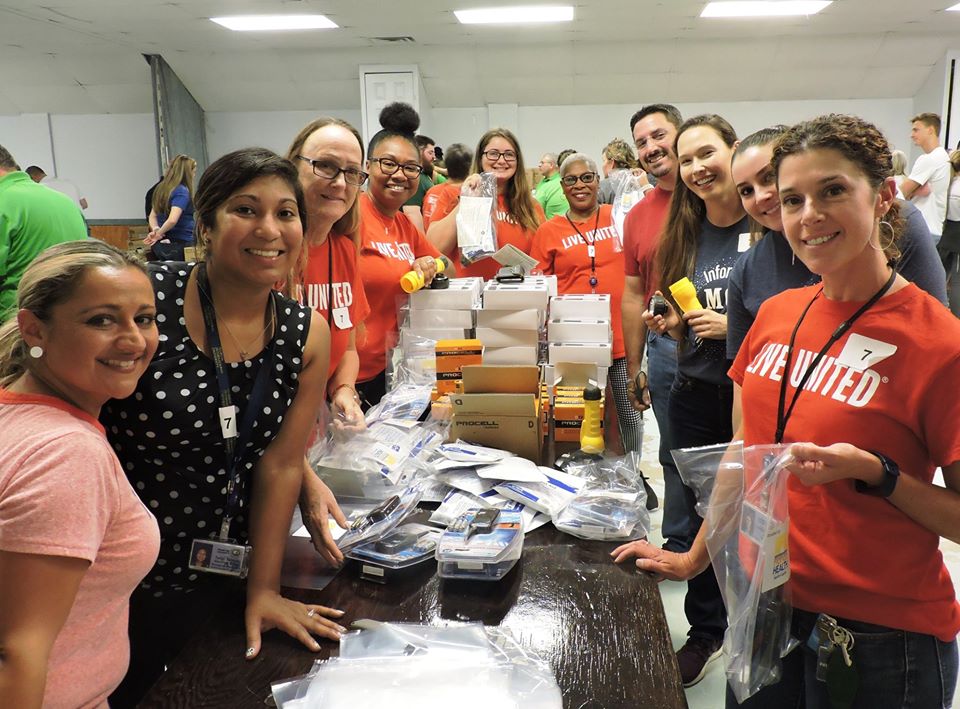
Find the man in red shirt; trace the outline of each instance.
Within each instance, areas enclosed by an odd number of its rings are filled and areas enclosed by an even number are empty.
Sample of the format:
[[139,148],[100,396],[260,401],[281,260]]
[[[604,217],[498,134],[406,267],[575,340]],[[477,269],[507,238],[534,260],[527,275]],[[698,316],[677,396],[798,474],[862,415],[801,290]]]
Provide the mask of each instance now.
[[[679,179],[679,164],[673,147],[682,118],[675,106],[667,104],[653,104],[641,108],[631,119],[630,124],[641,167],[657,180],[656,186],[628,213],[624,223],[625,284],[622,301],[622,323],[628,371],[636,407],[642,410],[652,404],[661,436],[659,459],[663,469],[665,491],[662,529],[664,548],[681,553],[689,549],[696,533],[690,518],[695,501],[688,499],[691,494],[682,483],[670,453],[672,447],[667,412],[669,398],[676,371],[676,342],[667,336],[659,336],[647,330],[641,316],[654,292],[660,288],[656,257],[662,229],[666,222],[673,191]],[[719,655],[719,648],[712,638],[702,638],[697,629],[703,623],[715,624],[723,610],[712,569],[708,569],[702,576],[690,580],[689,586],[698,585],[698,591],[686,595],[685,610],[692,632],[687,642],[677,653],[683,684],[691,687],[703,678],[707,663]],[[644,402],[642,393],[634,388],[646,347],[647,351],[649,403]]]

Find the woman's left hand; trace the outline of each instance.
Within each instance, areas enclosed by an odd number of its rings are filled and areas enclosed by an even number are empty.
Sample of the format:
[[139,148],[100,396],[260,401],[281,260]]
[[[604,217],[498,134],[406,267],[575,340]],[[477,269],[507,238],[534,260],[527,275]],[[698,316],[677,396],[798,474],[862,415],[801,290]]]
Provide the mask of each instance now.
[[[299,503],[303,522],[310,535],[316,551],[329,563],[336,568],[343,562],[343,556],[331,534],[329,520],[331,516],[341,528],[347,529],[348,523],[333,494],[325,483],[310,469],[305,476],[301,488]],[[308,465],[305,460],[304,465]]]
[[306,647],[315,652],[320,650],[320,645],[313,636],[315,635],[337,641],[348,630],[331,619],[338,619],[345,615],[343,611],[313,604],[304,604],[284,598],[278,592],[270,590],[249,591],[245,613],[245,621],[247,641],[246,659],[253,659],[259,654],[261,647],[261,633],[276,627],[302,642]]
[[682,317],[690,328],[699,338],[721,340],[726,338],[727,330],[727,316],[705,308],[704,310],[692,310],[685,313]]
[[838,443],[823,447],[807,443],[792,444],[790,451],[795,460],[786,467],[806,486],[818,485],[849,478],[861,480],[870,485],[878,485],[882,480],[883,472],[880,460],[873,454],[846,443]]
[[346,385],[337,388],[330,399],[332,417],[332,426],[338,431],[359,432],[366,429],[366,425],[364,415],[354,388]]
[[425,256],[415,260],[413,264],[413,270],[414,270],[423,276],[424,282],[425,284],[429,284],[433,279],[437,272],[437,268],[436,259],[431,256]]

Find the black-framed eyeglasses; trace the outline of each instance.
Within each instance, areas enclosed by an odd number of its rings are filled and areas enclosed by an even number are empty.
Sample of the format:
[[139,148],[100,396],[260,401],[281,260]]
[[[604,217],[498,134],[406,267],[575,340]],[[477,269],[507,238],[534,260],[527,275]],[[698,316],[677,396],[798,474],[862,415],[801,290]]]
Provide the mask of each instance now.
[[403,175],[411,179],[419,177],[423,170],[421,165],[413,163],[409,163],[401,164],[390,158],[371,158],[370,163],[374,162],[378,163],[382,172],[387,175],[392,175],[402,169]]
[[298,158],[310,164],[315,175],[331,181],[335,180],[342,173],[345,181],[349,184],[358,186],[363,185],[369,176],[366,172],[354,167],[342,168],[335,164],[329,161],[309,158],[298,154]]
[[502,157],[506,162],[511,163],[517,161],[517,153],[511,150],[501,151],[494,149],[489,149],[482,153],[491,163],[495,163]]
[[598,178],[598,174],[594,172],[586,172],[579,175],[568,175],[561,178],[562,185],[570,187],[574,186],[579,181],[585,184],[593,184]]

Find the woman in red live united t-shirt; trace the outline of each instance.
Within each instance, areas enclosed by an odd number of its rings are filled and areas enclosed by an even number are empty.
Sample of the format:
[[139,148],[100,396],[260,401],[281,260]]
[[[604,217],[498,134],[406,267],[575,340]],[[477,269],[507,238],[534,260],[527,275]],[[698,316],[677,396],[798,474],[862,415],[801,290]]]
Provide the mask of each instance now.
[[558,292],[562,294],[604,293],[611,295],[612,358],[614,363],[609,369],[609,377],[624,446],[627,451],[640,451],[642,443],[642,416],[630,403],[626,387],[628,378],[622,329],[621,304],[624,286],[624,255],[615,249],[612,206],[599,204],[599,176],[596,163],[586,155],[577,153],[566,158],[560,168],[560,179],[563,191],[570,208],[566,214],[555,216],[540,226],[534,239],[530,255],[537,260],[545,274],[556,274],[558,281]]
[[368,150],[367,170],[370,174],[368,191],[360,197],[361,223],[361,272],[370,310],[365,329],[358,341],[359,362],[358,389],[363,405],[368,407],[377,404],[385,393],[386,353],[396,342],[398,300],[406,296],[399,283],[403,275],[412,270],[422,273],[426,282],[430,282],[436,272],[436,259],[441,254],[400,210],[416,190],[421,169],[420,154],[414,141],[414,133],[419,125],[418,114],[408,104],[394,103],[384,108],[380,115],[382,129],[371,138]]
[[[496,176],[498,197],[494,219],[497,242],[499,247],[511,244],[526,254],[530,253],[534,234],[545,218],[543,210],[533,197],[518,142],[513,133],[504,128],[495,128],[482,135],[473,158],[472,172],[477,173],[492,173]],[[479,277],[488,280],[495,276],[501,265],[489,256],[467,265],[462,264],[457,246],[456,211],[455,205],[445,218],[438,221],[436,215],[427,235],[438,248],[453,259],[459,277]]]
[[294,139],[286,157],[297,165],[308,211],[307,256],[303,269],[301,300],[327,320],[331,335],[329,372],[327,394],[336,420],[350,425],[363,425],[363,417],[356,388],[359,360],[356,348],[356,332],[369,313],[358,264],[360,215],[358,201],[360,186],[366,181],[367,173],[363,171],[363,149],[360,134],[348,123],[337,118],[321,117],[306,125]]
[[[796,125],[781,138],[773,154],[785,235],[795,253],[823,283],[780,293],[763,304],[729,373],[737,384],[738,434],[746,445],[781,442],[793,444],[788,491],[790,518],[789,542],[795,635],[801,644],[784,659],[783,680],[761,691],[746,704],[767,706],[828,706],[827,685],[814,677],[818,654],[806,644],[819,614],[829,615],[849,634],[848,653],[859,680],[853,707],[950,706],[958,668],[956,637],[960,628],[960,607],[938,546],[941,537],[960,539],[960,358],[960,323],[942,305],[893,270],[901,227],[888,143],[876,127],[856,117],[832,115]],[[638,555],[637,567],[673,578],[688,578],[707,565],[704,528],[689,553],[674,555],[641,542],[616,549],[619,558]],[[946,488],[932,484],[936,467],[942,468]]]

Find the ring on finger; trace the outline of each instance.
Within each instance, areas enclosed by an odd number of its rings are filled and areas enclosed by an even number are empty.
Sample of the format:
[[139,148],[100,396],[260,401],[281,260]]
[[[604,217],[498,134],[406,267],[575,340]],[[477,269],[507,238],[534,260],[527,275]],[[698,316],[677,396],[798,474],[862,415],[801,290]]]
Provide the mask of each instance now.
[[309,609],[307,612],[307,617],[313,618],[316,614],[316,610],[314,609]]

